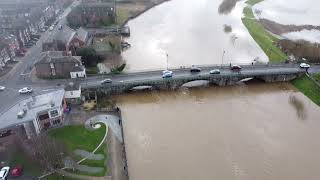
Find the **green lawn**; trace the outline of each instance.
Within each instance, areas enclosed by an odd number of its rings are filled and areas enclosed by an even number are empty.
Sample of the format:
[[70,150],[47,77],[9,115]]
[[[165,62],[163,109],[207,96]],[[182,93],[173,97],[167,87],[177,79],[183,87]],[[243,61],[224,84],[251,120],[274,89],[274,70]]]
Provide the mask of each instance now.
[[246,3],[252,6],[258,3],[264,1],[262,0],[248,0]]
[[308,97],[315,103],[320,106],[320,88],[311,80],[305,75],[305,76],[299,78],[293,81],[292,84],[303,93]]
[[69,150],[73,152],[76,149],[80,149],[85,150],[90,152],[94,150],[99,144],[103,138],[105,134],[106,130],[105,125],[101,124],[102,126],[101,128],[94,131],[90,131],[85,129],[84,125],[79,125],[67,126],[49,131],[49,135],[60,140],[66,144]]
[[320,82],[320,73],[318,74],[313,75],[314,79],[317,79],[315,80]]
[[66,177],[62,177],[62,176],[57,174],[53,174],[53,175],[48,176],[43,179],[48,180],[76,180],[78,179],[68,177],[64,176]]
[[[286,61],[287,57],[276,45],[278,41],[279,40],[265,30],[261,23],[257,21],[254,17],[251,7],[247,6],[243,11],[245,17],[241,19],[243,23],[244,24],[253,38],[269,58],[270,62],[276,62],[274,63]],[[245,3],[252,5],[262,1],[263,0],[249,0]]]
[[86,67],[86,73],[89,74],[98,74],[98,70],[99,71],[97,67],[97,66],[93,67]]
[[[101,128],[94,131],[87,131],[83,125],[79,125],[67,126],[49,131],[49,135],[55,138],[56,138],[67,145],[68,150],[69,150],[71,154],[75,149],[80,149],[85,150],[90,152],[94,150],[99,144],[103,138],[107,129],[106,129],[105,125],[101,124],[102,126]],[[104,176],[107,168],[105,166],[105,162],[107,158],[106,153],[106,145],[104,144],[97,150],[96,154],[102,154],[106,157],[103,159],[98,161],[96,160],[86,160],[81,163],[82,165],[86,165],[94,167],[103,167],[104,171],[100,173],[92,174],[78,172],[75,173],[83,175],[100,176]],[[78,160],[83,159],[80,157],[76,156],[76,160]]]

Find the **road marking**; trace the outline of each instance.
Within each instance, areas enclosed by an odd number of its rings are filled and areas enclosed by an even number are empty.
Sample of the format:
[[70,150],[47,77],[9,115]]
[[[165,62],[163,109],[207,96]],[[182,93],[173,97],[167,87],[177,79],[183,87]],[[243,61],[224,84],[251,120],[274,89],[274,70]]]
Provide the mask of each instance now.
[[45,90],[41,90],[44,92],[52,91],[56,89],[47,89]]

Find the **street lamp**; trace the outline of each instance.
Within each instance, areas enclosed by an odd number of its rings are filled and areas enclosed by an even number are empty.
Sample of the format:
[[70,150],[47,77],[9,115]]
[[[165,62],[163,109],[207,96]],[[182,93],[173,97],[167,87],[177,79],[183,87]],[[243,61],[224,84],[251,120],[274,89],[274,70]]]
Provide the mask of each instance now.
[[167,63],[167,71],[168,69],[168,53],[166,53]]
[[224,56],[226,51],[224,50],[223,49],[222,59],[221,68],[222,68],[224,61]]

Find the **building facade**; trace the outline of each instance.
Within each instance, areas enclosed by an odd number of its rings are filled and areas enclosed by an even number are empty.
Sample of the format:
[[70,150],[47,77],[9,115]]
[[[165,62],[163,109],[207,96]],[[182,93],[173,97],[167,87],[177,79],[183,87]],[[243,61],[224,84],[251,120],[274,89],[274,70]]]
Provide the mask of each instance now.
[[43,52],[39,61],[35,64],[36,72],[37,77],[42,78],[70,78],[70,72],[72,72],[73,68],[77,66],[82,66],[81,60],[81,56],[67,56],[61,51],[49,51],[47,52]]

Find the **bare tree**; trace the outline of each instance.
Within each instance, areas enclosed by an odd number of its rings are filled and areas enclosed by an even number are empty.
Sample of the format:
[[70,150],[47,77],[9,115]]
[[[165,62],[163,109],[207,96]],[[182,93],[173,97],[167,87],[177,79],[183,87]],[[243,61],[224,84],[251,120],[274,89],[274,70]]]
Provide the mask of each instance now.
[[54,171],[56,170],[64,167],[64,160],[68,155],[66,147],[64,143],[57,140],[47,135],[47,133],[42,133],[38,135],[29,140],[23,139],[25,138],[20,138],[16,139],[16,143],[20,143],[20,145],[30,157],[31,157],[44,168],[44,170],[50,171]]

